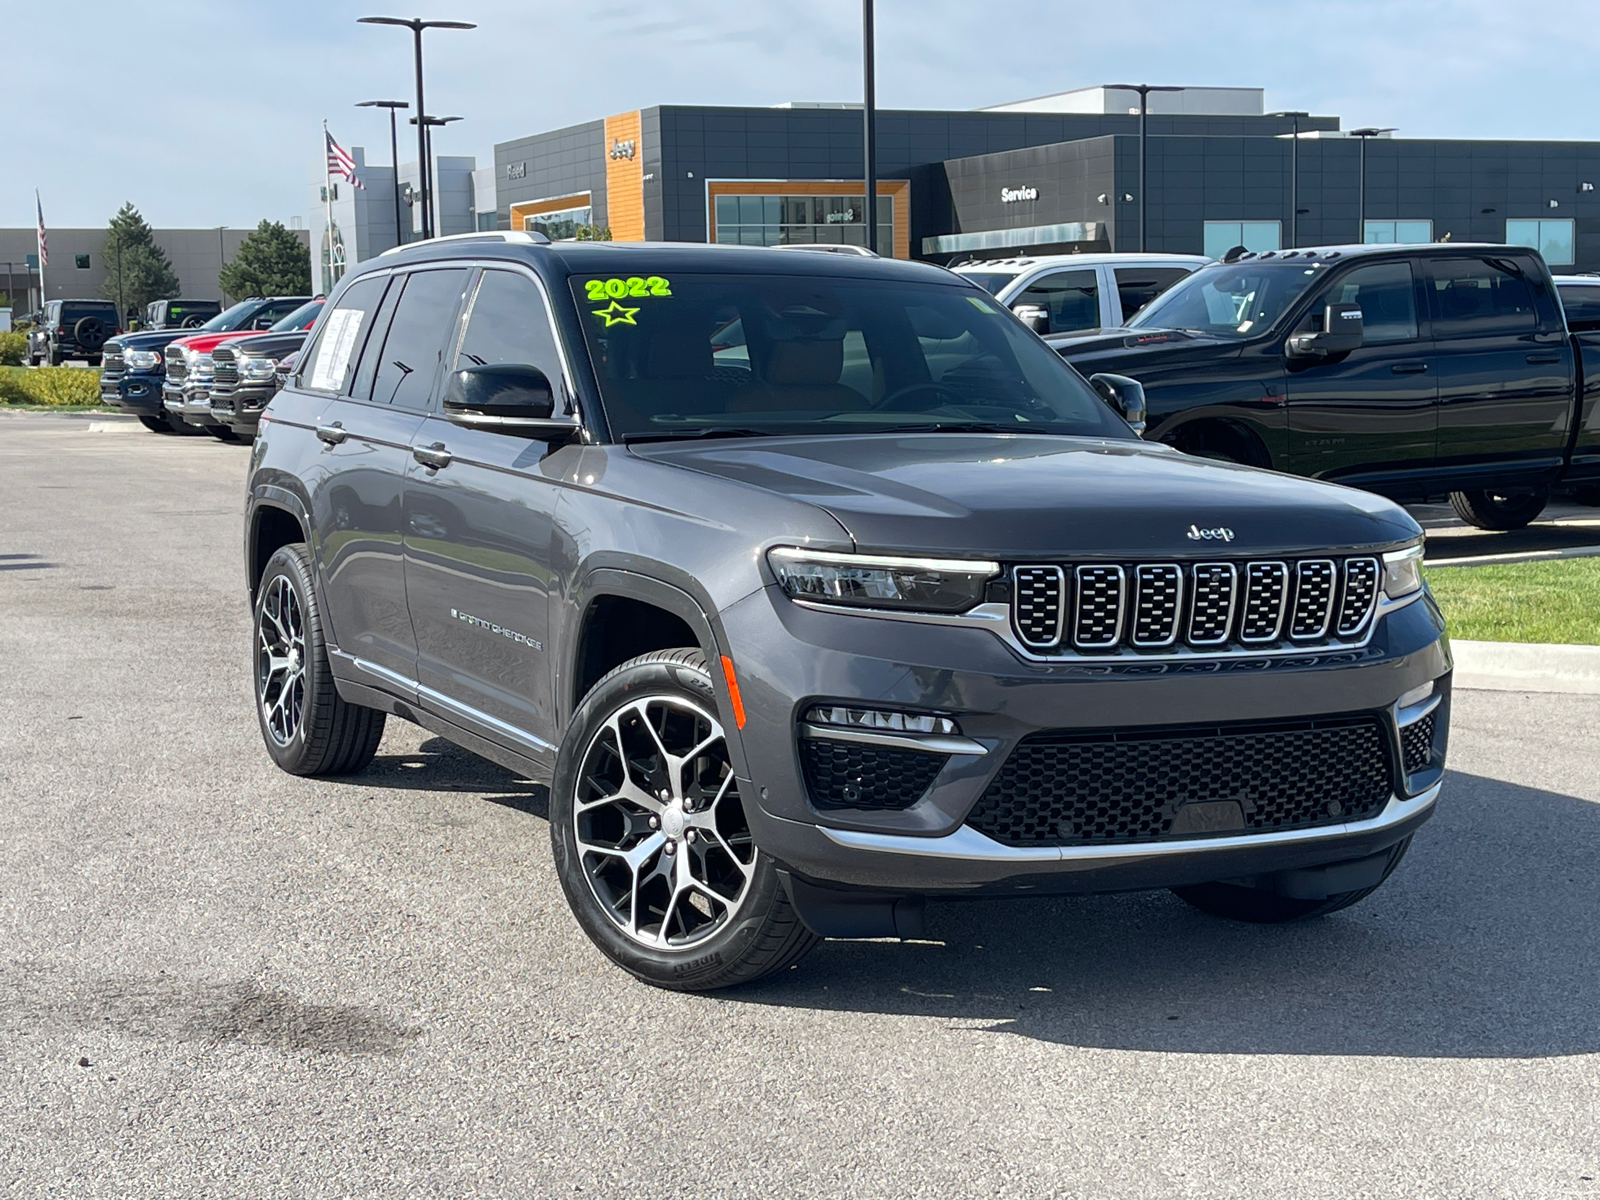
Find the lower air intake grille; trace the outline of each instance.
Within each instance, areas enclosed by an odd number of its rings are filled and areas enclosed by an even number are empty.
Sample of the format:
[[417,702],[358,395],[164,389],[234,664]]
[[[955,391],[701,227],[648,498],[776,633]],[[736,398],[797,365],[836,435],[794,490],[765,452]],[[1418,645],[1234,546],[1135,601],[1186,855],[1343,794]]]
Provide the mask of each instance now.
[[909,750],[808,737],[800,742],[802,769],[812,803],[816,808],[905,809],[916,803],[924,795],[947,760],[948,755],[918,750]]
[[1429,714],[1401,729],[1401,738],[1404,767],[1409,775],[1426,769],[1432,764],[1435,723],[1435,712]]
[[[1059,730],[1031,735],[1015,748],[968,818],[967,824],[999,842],[1019,846],[1062,845],[1194,836],[1198,832],[1271,832],[1361,820],[1377,814],[1392,792],[1387,744],[1380,721],[1368,715],[1284,723],[1085,733]],[[1194,804],[1205,806],[1185,815],[1173,829],[1181,808]]]

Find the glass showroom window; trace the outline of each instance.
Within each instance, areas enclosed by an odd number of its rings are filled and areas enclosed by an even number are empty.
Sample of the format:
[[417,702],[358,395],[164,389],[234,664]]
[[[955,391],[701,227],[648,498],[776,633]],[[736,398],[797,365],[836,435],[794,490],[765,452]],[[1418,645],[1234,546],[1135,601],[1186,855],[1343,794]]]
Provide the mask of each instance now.
[[[762,195],[719,195],[715,196],[716,242],[764,246],[784,244],[842,244],[865,245],[864,196]],[[878,240],[880,249],[893,246],[893,197],[880,195],[878,199]]]
[[1205,221],[1204,226],[1204,255],[1213,258],[1221,258],[1228,250],[1241,245],[1249,252],[1281,249],[1281,221]]
[[1366,220],[1363,239],[1366,244],[1427,244],[1433,242],[1432,220]]
[[525,216],[523,223],[523,230],[541,232],[553,241],[575,237],[578,227],[591,224],[591,207],[585,206]]
[[1572,265],[1574,261],[1574,223],[1572,219],[1507,219],[1505,242],[1510,245],[1536,247],[1549,265]]

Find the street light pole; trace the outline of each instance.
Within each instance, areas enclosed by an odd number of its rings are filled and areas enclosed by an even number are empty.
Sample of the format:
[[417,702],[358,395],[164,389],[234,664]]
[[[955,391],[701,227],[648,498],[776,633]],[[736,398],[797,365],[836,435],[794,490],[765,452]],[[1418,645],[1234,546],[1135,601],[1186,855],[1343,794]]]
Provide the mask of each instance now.
[[[426,111],[424,101],[422,38],[425,29],[436,28],[469,30],[476,28],[476,24],[467,22],[426,20],[418,18],[376,17],[362,17],[357,23],[399,26],[410,29],[414,35],[414,54],[416,97],[416,111],[419,117]],[[423,194],[423,239],[434,237],[434,231],[430,217],[431,194],[432,190],[431,166],[428,160],[427,133],[425,125],[418,123],[419,180]]]
[[1358,223],[1356,244],[1365,244],[1365,167],[1366,143],[1368,139],[1386,133],[1394,132],[1396,127],[1365,127],[1350,131],[1350,135],[1359,139],[1358,174]]
[[876,180],[877,176],[875,122],[875,57],[874,0],[863,0],[864,146],[864,217],[866,224],[866,248],[874,253],[878,252],[878,236],[876,216]]
[[394,214],[396,229],[396,245],[402,245],[406,242],[405,232],[402,227],[401,214],[400,183],[398,176],[398,163],[396,109],[409,108],[408,102],[392,100],[371,100],[358,103],[356,107],[376,107],[388,109],[391,132],[391,159],[393,166],[393,192]]
[[[227,294],[223,287],[221,280],[221,270],[226,264],[223,237],[223,231],[228,227],[224,225],[217,228],[219,243],[219,291],[225,308],[227,301]],[[330,240],[332,235],[330,226]]]
[[1148,95],[1152,92],[1177,92],[1184,89],[1173,86],[1141,85],[1107,85],[1104,90],[1129,90],[1137,92],[1140,98],[1139,116],[1138,153],[1139,251],[1144,252],[1147,248],[1146,155],[1148,103]]
[[[420,121],[420,127],[426,129],[425,141],[426,153],[432,163],[432,129],[462,120],[460,116],[439,117],[423,116]],[[423,198],[425,218],[431,216],[431,227],[437,237],[438,219],[438,207],[435,187],[426,192]],[[410,123],[418,123],[416,118],[412,118]]]
[[1299,212],[1297,186],[1298,182],[1298,146],[1299,120],[1310,116],[1309,112],[1297,111],[1280,111],[1268,115],[1280,118],[1288,118],[1292,120],[1290,203],[1291,214],[1290,231],[1290,248],[1299,247],[1298,230],[1298,216]]

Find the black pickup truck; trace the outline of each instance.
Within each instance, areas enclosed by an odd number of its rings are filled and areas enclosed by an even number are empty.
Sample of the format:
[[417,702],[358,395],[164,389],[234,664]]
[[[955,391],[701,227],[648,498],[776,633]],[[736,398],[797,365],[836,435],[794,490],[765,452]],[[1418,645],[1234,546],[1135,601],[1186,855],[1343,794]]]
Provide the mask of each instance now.
[[1518,529],[1540,515],[1554,487],[1589,490],[1600,477],[1600,332],[1570,332],[1554,280],[1536,250],[1494,245],[1436,244],[1420,246],[1368,245],[1234,254],[1181,280],[1121,328],[1046,340],[1085,376],[1108,371],[1130,376],[1143,383],[1148,407],[1146,437],[1200,455],[1340,482],[1409,502],[1448,497],[1463,519],[1483,529]]

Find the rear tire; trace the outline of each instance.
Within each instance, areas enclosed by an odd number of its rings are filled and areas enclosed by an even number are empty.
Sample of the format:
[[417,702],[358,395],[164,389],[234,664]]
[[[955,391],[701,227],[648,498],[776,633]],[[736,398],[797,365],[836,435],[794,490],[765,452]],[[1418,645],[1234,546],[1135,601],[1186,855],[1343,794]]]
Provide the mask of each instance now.
[[1492,491],[1459,491],[1450,493],[1451,506],[1463,521],[1478,528],[1493,531],[1509,531],[1524,528],[1540,515],[1549,502],[1549,489],[1541,489],[1528,493],[1500,493]]
[[1377,890],[1399,864],[1411,842],[1409,836],[1391,848],[1380,882],[1369,887],[1332,895],[1324,899],[1300,899],[1282,896],[1268,890],[1217,882],[1171,888],[1173,893],[1192,906],[1210,915],[1251,923],[1274,924],[1323,916],[1354,905]]
[[644,654],[616,668],[595,686],[578,709],[560,749],[550,792],[549,815],[555,865],[571,909],[587,935],[606,956],[644,982],[672,990],[704,991],[747,983],[791,966],[820,940],[801,923],[779,879],[775,863],[754,844],[727,752],[709,666],[700,649],[684,648]]
[[345,702],[337,693],[331,672],[307,550],[302,542],[282,547],[271,556],[262,575],[255,602],[252,657],[258,719],[267,751],[280,768],[291,774],[307,776],[345,775],[361,771],[370,763],[381,741],[387,716],[383,712]]

